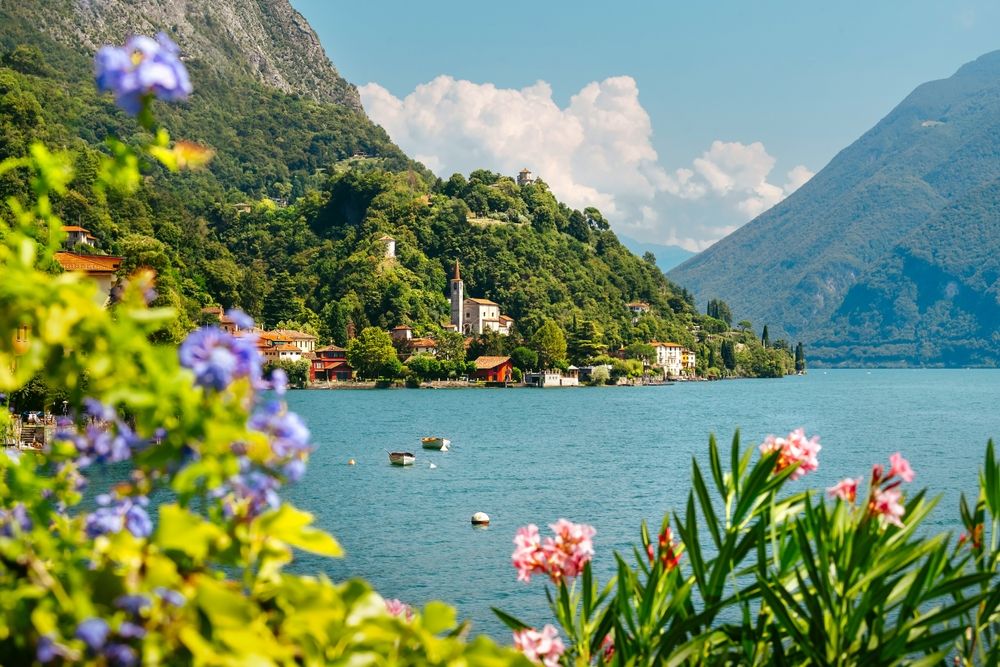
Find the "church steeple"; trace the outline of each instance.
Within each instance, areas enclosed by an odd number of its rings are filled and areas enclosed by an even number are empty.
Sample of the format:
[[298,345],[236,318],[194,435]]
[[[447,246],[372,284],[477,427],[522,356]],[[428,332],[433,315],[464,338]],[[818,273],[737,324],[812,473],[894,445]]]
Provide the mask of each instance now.
[[464,323],[463,311],[464,307],[464,285],[460,275],[459,261],[456,258],[454,276],[450,282],[451,322],[456,328],[457,332],[462,332]]

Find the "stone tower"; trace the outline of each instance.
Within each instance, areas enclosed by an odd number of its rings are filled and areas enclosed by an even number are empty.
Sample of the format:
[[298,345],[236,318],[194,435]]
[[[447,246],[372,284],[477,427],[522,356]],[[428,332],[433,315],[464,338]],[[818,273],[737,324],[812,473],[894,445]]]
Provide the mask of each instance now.
[[463,332],[464,285],[460,275],[459,263],[456,258],[454,275],[450,282],[451,318],[451,323],[456,326],[458,332]]

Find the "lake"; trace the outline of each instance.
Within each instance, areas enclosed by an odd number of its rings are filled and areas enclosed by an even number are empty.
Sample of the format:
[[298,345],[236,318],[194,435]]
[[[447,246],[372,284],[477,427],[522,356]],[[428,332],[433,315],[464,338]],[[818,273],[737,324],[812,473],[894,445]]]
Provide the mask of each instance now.
[[[708,433],[716,433],[726,452],[735,428],[740,428],[745,445],[800,427],[821,436],[820,470],[792,484],[826,488],[845,476],[867,477],[872,465],[901,450],[918,473],[913,485],[943,496],[930,525],[959,528],[957,503],[960,492],[973,493],[988,438],[1000,436],[1000,370],[813,370],[807,375],[774,380],[740,380],[629,388],[289,391],[288,404],[308,421],[316,447],[306,477],[282,495],[316,514],[319,525],[336,536],[346,549],[347,557],[337,560],[300,557],[295,569],[324,571],[336,580],[363,575],[384,595],[418,606],[437,598],[457,606],[461,618],[473,620],[473,630],[507,642],[510,636],[489,609],[495,605],[532,623],[548,621],[543,579],[520,584],[510,563],[513,534],[521,525],[536,523],[545,535],[548,525],[561,517],[596,526],[594,567],[604,581],[613,569],[613,552],[637,542],[642,518],[657,526],[665,511],[682,511],[690,483],[691,456],[706,462]],[[452,439],[454,450],[444,453],[420,449],[420,437],[435,434]],[[418,455],[415,467],[390,467],[386,451],[403,449]],[[481,510],[493,519],[488,529],[472,528],[469,517]]]

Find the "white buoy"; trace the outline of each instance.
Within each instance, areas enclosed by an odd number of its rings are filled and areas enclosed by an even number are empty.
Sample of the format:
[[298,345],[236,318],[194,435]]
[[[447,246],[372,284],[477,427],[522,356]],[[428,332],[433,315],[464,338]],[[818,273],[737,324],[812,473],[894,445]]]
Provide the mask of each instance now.
[[351,458],[350,460],[349,458],[348,464],[349,466],[353,466],[357,464],[356,463],[355,459]]
[[486,513],[482,512],[477,512],[472,516],[471,521],[473,525],[488,525],[490,522],[490,517]]
[[433,463],[430,463],[429,467],[431,468],[429,469],[436,469],[437,467],[437,465]]

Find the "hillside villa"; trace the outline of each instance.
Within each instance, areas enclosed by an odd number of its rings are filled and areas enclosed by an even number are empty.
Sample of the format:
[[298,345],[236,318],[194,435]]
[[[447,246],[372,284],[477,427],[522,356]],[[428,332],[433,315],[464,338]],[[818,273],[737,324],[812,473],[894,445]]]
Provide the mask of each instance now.
[[514,320],[500,312],[500,305],[488,299],[470,298],[464,298],[464,283],[460,274],[459,263],[456,259],[454,275],[450,282],[451,324],[455,331],[473,335],[480,335],[489,330],[495,331],[503,335],[509,335],[512,329]]

